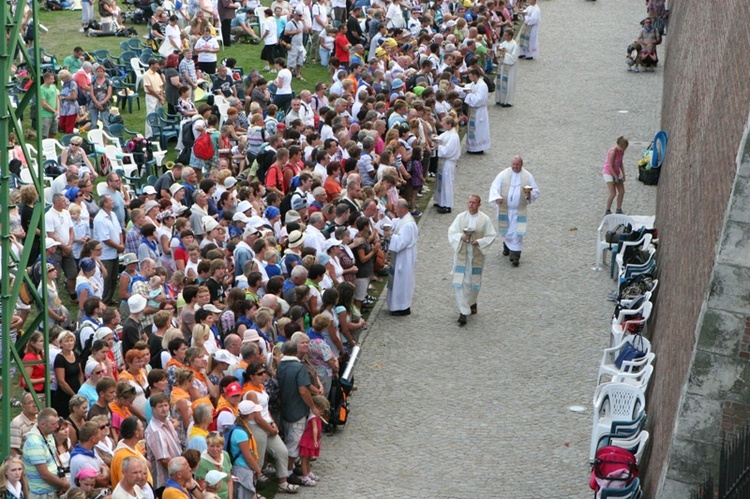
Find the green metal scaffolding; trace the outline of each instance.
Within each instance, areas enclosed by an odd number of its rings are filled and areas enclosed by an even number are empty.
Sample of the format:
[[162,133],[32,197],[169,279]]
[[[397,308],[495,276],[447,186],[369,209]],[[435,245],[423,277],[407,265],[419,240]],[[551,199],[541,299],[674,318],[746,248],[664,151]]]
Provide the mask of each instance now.
[[[21,352],[32,332],[38,329],[43,331],[45,348],[44,359],[48,359],[49,345],[47,303],[44,214],[45,215],[43,159],[31,157],[26,147],[26,139],[21,122],[25,111],[36,111],[36,150],[41,151],[40,87],[42,80],[38,34],[38,2],[32,1],[30,5],[20,1],[16,3],[3,3],[0,13],[0,21],[4,29],[4,36],[0,37],[0,81],[5,86],[0,101],[0,279],[0,328],[2,343],[2,401],[0,405],[0,456],[6,456],[10,450],[11,398],[15,381],[10,372],[13,366],[30,387],[29,379],[23,367]],[[42,242],[41,246],[42,276],[40,294],[29,277],[27,269],[34,263],[30,261],[32,243],[25,244],[19,257],[11,250],[13,244],[10,228],[10,185],[11,175],[9,164],[15,153],[8,147],[10,131],[16,135],[16,142],[24,153],[39,200],[35,205],[27,233],[27,241],[31,241],[37,231]],[[22,286],[26,297],[31,297],[31,311],[25,323],[14,332],[11,328],[11,318],[22,296]],[[38,362],[45,367],[45,389],[43,394],[32,393],[38,406],[44,407],[50,399],[50,380],[49,363],[45,360]],[[16,67],[23,63],[33,84],[28,89],[21,89],[16,74]],[[23,39],[27,20],[31,24],[34,34],[33,49],[28,49]],[[31,8],[29,21],[29,12],[25,8]]]

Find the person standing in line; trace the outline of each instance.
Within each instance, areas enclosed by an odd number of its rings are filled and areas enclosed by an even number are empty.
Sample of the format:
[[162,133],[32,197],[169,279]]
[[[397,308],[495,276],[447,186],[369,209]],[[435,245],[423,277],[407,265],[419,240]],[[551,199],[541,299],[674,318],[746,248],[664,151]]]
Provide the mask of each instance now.
[[[162,106],[165,100],[164,95],[164,81],[159,71],[159,60],[155,58],[148,59],[149,68],[144,74],[143,79],[144,91],[146,95],[146,114],[156,113],[158,108]],[[145,125],[145,136],[150,139],[153,135],[153,131],[147,121]]]
[[393,232],[384,230],[384,237],[390,238],[389,250],[393,252],[392,264],[389,272],[386,301],[391,315],[398,316],[409,315],[415,287],[415,279],[417,255],[418,225],[409,211],[408,201],[400,197],[395,208],[398,219],[398,224]]
[[610,148],[606,157],[602,173],[609,192],[606,205],[605,215],[611,214],[611,206],[613,201],[617,196],[616,209],[616,214],[623,214],[622,205],[625,192],[624,186],[625,178],[625,170],[623,166],[623,156],[629,144],[628,140],[623,136],[619,136],[616,142],[616,145]]
[[469,71],[469,77],[472,83],[469,86],[469,92],[465,98],[465,102],[469,107],[469,119],[466,139],[467,151],[470,154],[483,154],[490,146],[490,134],[489,117],[487,109],[489,92],[487,85],[484,81],[481,73],[478,69],[474,68]]
[[219,0],[217,6],[221,25],[222,41],[225,48],[230,47],[232,43],[231,28],[232,20],[236,18],[236,10],[242,7],[241,3],[230,0]]
[[461,149],[460,138],[455,126],[455,120],[451,117],[446,117],[443,121],[443,126],[445,130],[438,138],[438,153],[439,163],[436,183],[435,200],[438,213],[451,213],[453,205],[453,187],[457,162],[461,154]]
[[504,237],[503,250],[503,256],[509,256],[510,261],[513,266],[518,267],[523,245],[523,238],[526,232],[527,217],[526,212],[527,206],[536,200],[540,193],[533,177],[530,172],[523,168],[523,159],[519,156],[515,156],[511,162],[511,167],[504,170],[497,175],[490,188],[489,202],[497,203],[498,217],[498,232]]
[[468,197],[467,210],[459,214],[454,221],[448,231],[449,241],[454,250],[453,277],[452,285],[455,289],[456,302],[460,312],[458,323],[462,326],[466,324],[468,315],[473,315],[477,313],[477,299],[480,288],[484,263],[484,257],[495,240],[497,233],[490,217],[480,211],[481,199],[479,195],[473,194]]
[[496,104],[505,107],[511,107],[514,100],[516,74],[515,67],[519,53],[519,48],[517,43],[514,39],[514,31],[508,27],[503,34],[504,39],[499,46],[499,54],[502,59],[496,78],[496,90],[495,94],[496,100]]
[[538,56],[538,29],[541,19],[541,14],[540,9],[537,5],[537,0],[529,0],[529,4],[523,12],[523,24],[520,35],[520,54],[518,58],[530,60]]
[[100,258],[107,272],[107,276],[105,280],[102,301],[106,304],[112,304],[114,292],[118,285],[119,253],[125,250],[124,240],[121,226],[114,212],[114,201],[110,195],[104,194],[99,199],[100,210],[94,219],[94,239],[101,241],[103,248]]

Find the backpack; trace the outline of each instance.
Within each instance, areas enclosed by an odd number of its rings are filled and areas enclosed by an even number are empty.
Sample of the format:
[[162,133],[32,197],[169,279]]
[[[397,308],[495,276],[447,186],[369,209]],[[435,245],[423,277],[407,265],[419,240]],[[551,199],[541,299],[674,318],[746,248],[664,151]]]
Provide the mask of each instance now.
[[279,206],[280,215],[282,220],[284,220],[286,213],[292,209],[292,199],[295,194],[300,196],[300,192],[292,191],[283,198]]
[[483,79],[486,84],[488,88],[488,93],[492,93],[496,91],[496,86],[494,80],[486,75],[483,75]]
[[209,160],[213,157],[215,152],[212,140],[210,134],[204,132],[201,136],[196,139],[193,145],[193,152],[198,159],[205,160]]
[[62,10],[62,4],[57,0],[47,0],[46,5],[46,9],[49,10],[55,11]]
[[177,161],[184,164],[189,164],[190,160],[190,153],[195,142],[195,139],[193,131],[193,120],[189,120],[184,122],[181,129],[182,135],[183,150],[181,151]]
[[[262,145],[260,150],[256,159],[258,166],[256,173],[256,178],[257,176],[259,182],[264,183],[266,175],[271,165],[275,162],[276,158],[276,152],[269,148]],[[269,145],[266,142],[265,146]]]
[[[605,446],[597,450],[595,460],[593,465],[589,484],[591,489],[597,491],[603,488],[623,488],[630,484],[638,475],[638,467],[635,456],[630,451],[614,446]],[[620,482],[619,484],[612,484],[613,481]]]
[[241,453],[233,455],[231,452],[231,437],[234,431],[237,430],[247,433],[249,439],[251,440],[255,439],[253,435],[243,428],[236,425],[232,425],[229,429],[225,431],[225,444],[224,449],[229,455],[232,466],[236,460],[240,457]]
[[233,327],[225,330],[222,325],[222,321],[221,317],[229,310],[224,310],[219,316],[217,323],[218,330],[222,340],[228,335],[236,332],[238,324],[236,320]]
[[214,411],[212,416],[212,420],[208,427],[209,432],[213,431],[217,431],[218,427],[218,416],[219,416],[221,412],[226,412],[227,410],[231,411],[231,409],[227,407],[226,407],[221,410],[217,411]]
[[353,378],[349,380],[344,380],[334,375],[332,382],[331,390],[328,396],[330,406],[328,416],[328,420],[325,424],[324,428],[328,433],[333,434],[339,426],[344,426],[347,422],[349,410],[348,402],[347,398],[351,391],[353,383]]
[[628,234],[632,232],[632,228],[631,224],[619,224],[612,229],[607,231],[605,235],[605,242],[610,243],[610,249],[612,244],[618,244],[621,240],[621,235]]

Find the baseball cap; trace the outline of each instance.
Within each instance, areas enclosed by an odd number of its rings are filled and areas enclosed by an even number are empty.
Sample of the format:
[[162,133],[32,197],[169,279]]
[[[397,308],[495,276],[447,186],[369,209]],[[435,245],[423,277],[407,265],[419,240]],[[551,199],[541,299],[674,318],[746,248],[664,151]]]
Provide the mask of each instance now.
[[212,304],[211,305],[210,303],[203,306],[202,309],[210,312],[220,314],[222,311],[216,307]]
[[78,187],[71,187],[65,191],[65,195],[67,199],[71,202],[73,202],[76,198],[80,190]]
[[[233,382],[225,387],[224,392],[226,397],[230,397],[243,394],[243,390],[238,382]],[[215,357],[216,359],[216,354]]]
[[244,223],[248,223],[250,219],[243,213],[242,212],[238,212],[233,215],[233,216],[232,220]]
[[[214,361],[225,363],[230,365],[236,362],[236,360],[231,353],[224,349],[218,349],[213,355]],[[226,392],[228,392],[228,386],[224,391],[230,396],[232,396]],[[240,386],[240,394],[242,390]]]
[[143,194],[150,195],[155,195],[156,193],[156,191],[154,187],[150,185],[148,185],[143,188]]
[[47,249],[60,245],[60,242],[49,237],[46,237],[45,241],[45,245]]
[[204,226],[206,233],[210,232],[219,226],[219,223],[212,217],[204,217],[205,223],[204,221]]
[[214,469],[209,471],[206,475],[204,480],[210,486],[214,487],[224,480],[228,476],[227,473],[222,472]]

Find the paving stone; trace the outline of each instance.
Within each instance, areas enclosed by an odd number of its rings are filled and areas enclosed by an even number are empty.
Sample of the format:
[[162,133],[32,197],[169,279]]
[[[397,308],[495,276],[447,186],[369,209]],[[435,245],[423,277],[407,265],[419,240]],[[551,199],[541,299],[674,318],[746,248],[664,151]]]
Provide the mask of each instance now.
[[[357,390],[351,398],[351,419],[344,430],[323,440],[321,454],[313,469],[323,477],[315,489],[304,490],[301,495],[336,498],[365,497],[478,497],[535,498],[590,497],[588,451],[591,428],[591,402],[602,349],[608,346],[608,324],[614,305],[605,298],[614,285],[607,272],[592,272],[596,231],[604,211],[606,191],[601,175],[604,156],[620,134],[632,142],[625,156],[627,177],[624,210],[634,215],[654,214],[655,188],[637,183],[637,159],[658,129],[661,100],[661,67],[654,73],[629,74],[625,68],[625,47],[637,36],[644,13],[642,0],[591,1],[541,1],[540,59],[518,62],[518,87],[514,108],[489,108],[493,147],[482,157],[463,155],[457,173],[454,215],[439,215],[431,207],[420,222],[417,288],[411,317],[392,318],[379,301],[355,374]],[[455,323],[458,315],[448,274],[453,260],[446,233],[456,213],[461,211],[469,194],[476,192],[486,201],[491,181],[519,153],[541,189],[541,197],[529,210],[528,231],[520,267],[512,268],[497,243],[486,261],[478,315],[469,317],[468,326],[461,328]],[[586,405],[585,415],[569,412],[570,405]],[[485,204],[482,209],[491,216],[495,210]],[[659,54],[664,61],[667,52],[663,45]]]

